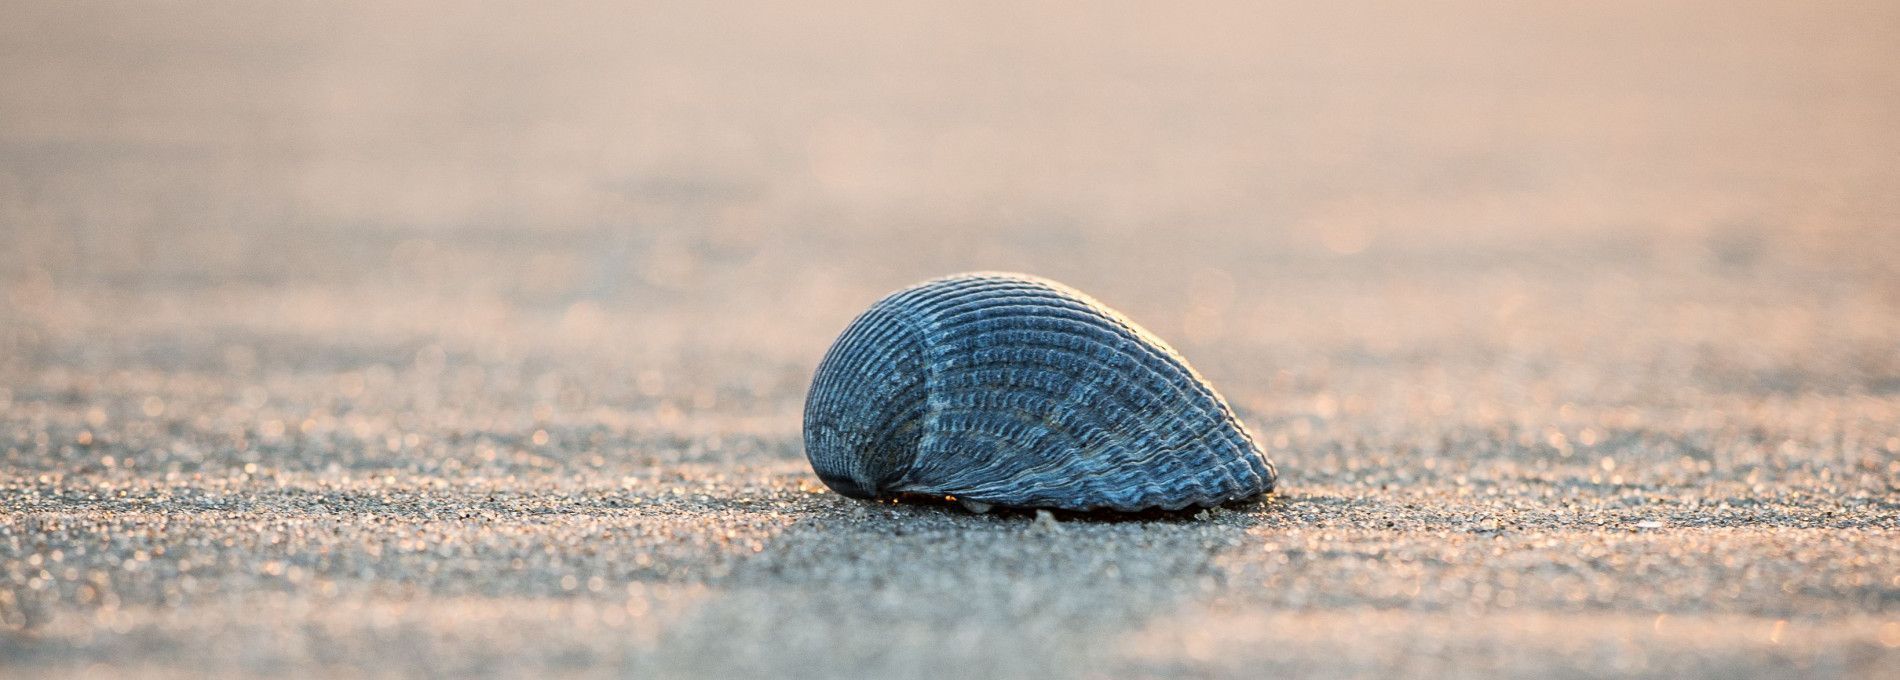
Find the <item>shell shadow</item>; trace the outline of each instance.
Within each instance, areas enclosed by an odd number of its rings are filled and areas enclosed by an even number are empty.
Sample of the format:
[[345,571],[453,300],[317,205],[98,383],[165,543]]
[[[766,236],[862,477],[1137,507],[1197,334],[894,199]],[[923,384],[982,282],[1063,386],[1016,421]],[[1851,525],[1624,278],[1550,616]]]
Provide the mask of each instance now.
[[767,540],[759,551],[736,559],[727,573],[711,581],[714,595],[669,629],[636,665],[672,676],[699,677],[751,676],[927,678],[948,667],[974,677],[1088,677],[1115,673],[1119,641],[1153,621],[1164,620],[1193,603],[1220,596],[1229,586],[1221,557],[1246,542],[1256,514],[1277,512],[1273,498],[1196,520],[1194,512],[1053,512],[1054,526],[1030,509],[1000,509],[975,515],[940,497],[863,501],[823,493],[799,501],[801,517]]
[[1206,521],[1210,510],[1245,512],[1272,512],[1285,506],[1278,494],[1270,492],[1256,497],[1226,502],[1213,507],[1192,507],[1175,510],[1149,509],[1134,511],[1103,509],[1084,511],[1022,507],[998,506],[983,512],[971,511],[953,498],[926,494],[903,494],[887,499],[857,501],[873,504],[937,509],[947,513],[1003,519],[1036,518],[1040,513],[1047,512],[1060,522],[1084,522],[1110,524],[1154,522],[1167,523],[1186,523]]

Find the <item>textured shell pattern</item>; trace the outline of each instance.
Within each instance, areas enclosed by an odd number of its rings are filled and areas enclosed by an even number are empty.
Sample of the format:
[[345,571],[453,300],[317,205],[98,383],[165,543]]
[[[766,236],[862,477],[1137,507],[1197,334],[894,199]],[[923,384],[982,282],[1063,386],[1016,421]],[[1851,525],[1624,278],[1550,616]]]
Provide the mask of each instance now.
[[932,280],[889,295],[856,319],[826,353],[808,393],[804,418],[805,449],[816,474],[831,488],[850,497],[872,498],[911,494],[948,495],[967,502],[1014,507],[1129,511],[1207,506],[1258,496],[1274,489],[1275,469],[1222,397],[1169,346],[1118,313],[1078,291],[1053,281],[1015,274],[977,273]]

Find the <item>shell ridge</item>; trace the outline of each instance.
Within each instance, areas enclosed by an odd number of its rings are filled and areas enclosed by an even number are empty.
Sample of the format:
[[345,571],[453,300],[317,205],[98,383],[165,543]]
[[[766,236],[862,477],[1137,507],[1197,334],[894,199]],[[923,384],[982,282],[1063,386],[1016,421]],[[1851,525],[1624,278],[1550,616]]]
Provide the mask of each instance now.
[[[1085,451],[1106,452],[1119,459],[1128,455],[1114,456],[1112,451],[1103,451],[1102,440],[1112,440],[1111,435],[1092,429],[1067,434],[1064,438],[1070,444],[1062,451],[1053,451],[1031,445],[1027,450],[1043,459],[1036,464],[1018,468],[1010,479],[1021,482],[1025,477],[1040,479],[1048,477],[1048,473],[1065,469],[1072,463],[1094,463],[1099,462],[1068,454]],[[1059,371],[1058,367],[1039,365],[1033,369],[1026,369],[1019,365],[1005,366],[1001,369],[972,360],[958,363],[954,368],[944,368],[949,362],[935,362],[938,384],[947,388],[966,372],[993,374],[1000,370],[1016,371],[1033,370],[1034,375],[1068,383],[1064,393],[1058,394],[1043,390],[1042,394],[1048,398],[1050,409],[1076,406],[1074,396],[1092,380],[1077,380],[1075,375]],[[1099,339],[1101,333],[1099,327],[1087,326],[1083,331],[1096,331],[1091,334],[1078,333],[1075,337],[1084,343],[1110,349],[1114,349]],[[991,353],[1006,356],[1022,348],[1007,345],[971,353]],[[1099,485],[1101,477],[1097,475],[1085,475],[1076,478],[1085,485]],[[981,471],[990,472],[999,464],[1019,461],[987,461]],[[1048,348],[1057,354],[1074,351],[1070,345],[1057,345]],[[1123,392],[1130,388],[1147,390],[1149,385],[1125,382],[1121,386]],[[1093,380],[1111,372],[1099,371],[1088,374]],[[1051,413],[1035,414],[1038,420],[1049,421]],[[983,489],[958,489],[966,494],[987,491]],[[948,349],[957,343],[939,343],[938,347]],[[994,379],[979,379],[976,384],[993,383]],[[1163,395],[1149,394],[1145,399],[1159,399]],[[1125,396],[1117,401],[1132,401]],[[1091,409],[1069,409],[1085,412]],[[1038,435],[1040,440],[1048,435]]]
[[[1240,450],[1226,460],[1217,461],[1222,473],[1231,477],[1229,481],[1248,488],[1271,490],[1273,483],[1271,467],[1262,450],[1227,402],[1193,366],[1190,362],[1169,344],[1117,311],[1078,291],[1078,296],[1101,307],[1110,321],[1122,327],[1137,339],[1133,344],[1154,360],[1181,374],[1186,379],[1166,381],[1178,389],[1185,385],[1211,404],[1219,413],[1216,419],[1236,432],[1243,441]],[[1247,472],[1248,482],[1241,482],[1240,476],[1231,474],[1229,466],[1237,458]],[[1267,466],[1264,474],[1256,468],[1262,464]]]
[[[890,410],[851,417],[872,404],[889,404],[909,392],[904,383],[905,367],[921,364],[921,336],[912,328],[906,309],[886,299],[857,317],[822,359],[808,396],[805,414],[806,453],[815,470],[826,484],[852,495],[879,495],[882,482],[890,478],[895,468],[907,468],[909,463],[886,459],[907,457],[901,447],[893,451],[892,435],[909,436],[913,429],[894,421]],[[864,471],[862,463],[871,460],[894,463],[893,469]],[[877,373],[878,379],[862,380],[867,373]],[[886,367],[899,370],[873,371],[873,367]]]
[[[1019,468],[1008,480],[1020,483],[1024,478],[1097,480],[1104,479],[1094,465],[1103,462],[1115,462],[1145,465],[1178,458],[1177,453],[1203,448],[1215,459],[1206,462],[1226,466],[1236,457],[1231,450],[1233,442],[1215,438],[1221,433],[1218,423],[1208,423],[1192,436],[1168,442],[1160,448],[1148,449],[1144,455],[1136,455],[1118,442],[1106,448],[1095,443],[1102,440],[1115,441],[1114,433],[1097,434],[1089,430],[1070,431],[1065,439],[1070,443],[1059,452],[1031,444],[1027,450],[1043,455],[1040,464]],[[1176,467],[1171,474],[1157,475],[1153,483],[1161,489],[1179,489],[1183,483],[1199,498],[1211,495],[1209,489],[1183,467]],[[982,414],[985,407],[994,408],[996,404],[959,404],[955,407],[942,407],[937,428],[941,433],[947,422],[962,423],[961,414],[972,413]],[[953,489],[966,495],[978,494],[978,500],[990,500],[982,496],[993,493],[989,486]],[[986,460],[982,466],[964,472],[989,472],[1011,460]],[[1010,440],[1008,433],[985,428],[982,433],[989,437]],[[1068,431],[1059,417],[1053,421],[1052,433]],[[1070,452],[1099,452],[1094,456],[1049,455]],[[1241,488],[1230,474],[1224,488]],[[947,483],[964,474],[955,474],[940,480]],[[1048,397],[1050,393],[1037,391],[1036,396]],[[1225,446],[1212,446],[1210,440]],[[1228,455],[1220,456],[1225,448]]]
[[[1177,417],[1160,419],[1164,427],[1144,433],[1143,442],[1164,445],[1131,462],[1148,464],[1194,450],[1225,424],[1227,413],[1218,403],[1194,404],[1214,396],[1204,389],[1184,390],[1182,383],[1194,384],[1191,371],[1177,353],[1153,351],[1139,340],[1148,335],[1096,310],[1077,310],[1074,302],[1065,300],[1058,318],[1076,325],[1076,338],[1112,353],[1123,354],[1147,373],[1144,380],[1125,381],[1148,393],[1144,397],[1187,404],[1191,407],[1173,409]],[[932,325],[933,334],[951,334],[971,325],[1014,332],[1028,314],[1050,311],[1043,297],[1007,296],[988,299],[997,306],[976,306],[936,320]],[[1226,447],[1201,447],[1200,454],[1222,479],[1219,488],[1260,488],[1257,474],[1249,484],[1231,469],[1240,457],[1259,457],[1243,447],[1237,452]],[[1019,470],[1018,475],[1039,476],[1097,461],[1049,456],[1044,463]],[[1168,489],[1185,482],[1197,496],[1210,495],[1204,482],[1191,474],[1183,473],[1156,481]],[[1086,476],[1085,484],[1100,483],[1100,476]],[[1056,323],[1046,317],[1034,320],[1043,324]],[[970,342],[985,344],[980,333]],[[1164,396],[1153,389],[1158,386],[1169,393]],[[997,461],[991,461],[983,470],[991,470]],[[1241,468],[1251,470],[1251,466],[1242,462]],[[1191,435],[1180,431],[1191,428]]]
[[[917,488],[921,484],[943,484],[945,493],[966,492],[960,480],[968,476],[990,474],[1006,468],[1013,462],[1006,449],[1019,447],[1009,428],[1016,426],[1032,426],[1047,419],[1047,409],[1037,409],[1031,400],[1039,399],[1045,405],[1054,403],[1049,386],[1059,384],[1063,375],[1051,369],[1024,370],[1020,367],[972,367],[960,375],[990,375],[990,380],[976,379],[973,385],[995,385],[1009,387],[1002,390],[981,390],[959,389],[961,381],[945,372],[946,361],[932,360],[926,369],[932,403],[924,440],[920,442],[920,450],[932,454],[963,443],[975,433],[996,441],[996,447],[971,447],[973,451],[1003,455],[986,455],[952,470],[933,464],[932,456],[918,456],[926,462],[913,468],[903,481],[908,488]],[[999,419],[998,400],[1010,405],[1004,413],[1020,417]],[[953,350],[951,344],[935,343],[931,348],[935,354]],[[1071,440],[1064,450],[1073,450],[1075,442]],[[1044,432],[1037,439],[1046,439],[1051,433]]]
[[[1177,442],[1160,453],[1177,453],[1185,451],[1204,439],[1210,429],[1220,429],[1229,416],[1214,403],[1205,403],[1211,395],[1204,391],[1189,391],[1181,389],[1181,383],[1186,382],[1179,358],[1153,354],[1135,354],[1131,351],[1140,349],[1140,344],[1118,334],[1107,333],[1106,337],[1116,342],[1110,343],[1100,342],[1097,337],[1086,338],[1110,351],[1124,355],[1147,372],[1146,380],[1122,381],[1148,393],[1142,396],[1154,398],[1156,402],[1172,401],[1181,405],[1171,410],[1177,417],[1160,419],[1167,426],[1153,433],[1155,440]],[[1212,456],[1209,462],[1217,465],[1223,475],[1229,477],[1226,486],[1233,488],[1259,485],[1259,479],[1246,483],[1230,469],[1235,458],[1250,457],[1244,447],[1241,451]],[[1187,442],[1180,442],[1182,428],[1195,431]],[[1167,390],[1167,394],[1156,392],[1153,388],[1158,385]],[[1095,372],[1096,379],[1113,371]],[[1243,464],[1243,468],[1251,470],[1251,466]],[[1076,385],[1079,390],[1087,383]]]

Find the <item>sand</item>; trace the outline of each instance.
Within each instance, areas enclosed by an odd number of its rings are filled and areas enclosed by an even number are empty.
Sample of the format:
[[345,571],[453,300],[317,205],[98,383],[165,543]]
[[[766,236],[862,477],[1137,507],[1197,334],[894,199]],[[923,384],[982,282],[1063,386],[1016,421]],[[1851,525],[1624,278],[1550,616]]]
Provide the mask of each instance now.
[[[16,677],[323,676],[944,677],[1892,677],[1900,661],[1900,120],[1900,15],[1887,3],[1526,8],[1513,3],[1316,9],[1215,5],[1190,10],[1022,5],[728,7],[559,5],[19,3],[0,40],[0,500],[0,675]],[[801,457],[800,410],[811,370],[836,333],[887,290],[972,268],[1029,271],[1081,287],[1169,340],[1223,391],[1283,471],[1281,491],[1265,503],[1185,516],[1053,517],[852,501],[823,489]]]

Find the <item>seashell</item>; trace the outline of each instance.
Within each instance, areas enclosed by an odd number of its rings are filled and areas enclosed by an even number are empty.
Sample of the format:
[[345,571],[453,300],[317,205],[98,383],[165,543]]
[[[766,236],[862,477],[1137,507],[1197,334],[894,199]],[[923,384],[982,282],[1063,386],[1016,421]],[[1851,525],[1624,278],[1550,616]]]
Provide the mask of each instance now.
[[1119,313],[1076,290],[1049,280],[1017,274],[973,272],[930,281],[890,294],[854,320],[823,357],[807,396],[803,423],[806,452],[815,473],[834,491],[857,498],[885,498],[908,494],[952,496],[975,512],[1003,507],[1131,511],[1208,506],[1259,496],[1274,489],[1276,470],[1223,398],[1172,348]]

